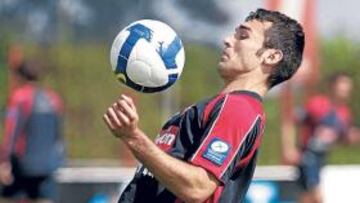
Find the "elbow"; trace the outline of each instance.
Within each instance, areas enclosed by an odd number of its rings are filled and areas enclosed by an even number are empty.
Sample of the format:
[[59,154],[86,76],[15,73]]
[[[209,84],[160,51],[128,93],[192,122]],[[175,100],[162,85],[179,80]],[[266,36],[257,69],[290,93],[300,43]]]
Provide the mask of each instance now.
[[[204,202],[210,198],[216,190],[217,186],[221,185],[220,184],[214,176],[206,172],[204,177],[207,177],[205,178],[200,178],[199,182],[196,183],[198,184],[193,184],[192,186],[188,187],[185,193],[185,197],[183,200],[188,203],[200,203]],[[203,181],[206,180],[208,181]]]
[[205,189],[192,189],[185,193],[182,199],[184,199],[182,200],[188,203],[200,203],[204,202],[208,199],[210,198],[214,191],[210,191]]
[[206,201],[207,199],[208,198],[204,198],[200,196],[194,195],[190,195],[188,196],[183,199],[185,201],[183,202],[190,203],[202,203]]

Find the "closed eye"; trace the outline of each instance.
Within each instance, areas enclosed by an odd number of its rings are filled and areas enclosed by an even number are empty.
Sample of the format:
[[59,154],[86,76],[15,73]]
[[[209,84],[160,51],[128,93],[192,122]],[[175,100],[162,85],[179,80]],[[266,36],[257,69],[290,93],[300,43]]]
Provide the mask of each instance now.
[[239,40],[244,40],[249,38],[249,33],[245,30],[241,29],[237,29],[239,30],[236,30],[235,34],[235,38]]
[[249,32],[251,32],[251,29],[250,28],[243,25],[241,25],[235,29],[235,38],[239,40],[243,40],[248,38],[250,37]]

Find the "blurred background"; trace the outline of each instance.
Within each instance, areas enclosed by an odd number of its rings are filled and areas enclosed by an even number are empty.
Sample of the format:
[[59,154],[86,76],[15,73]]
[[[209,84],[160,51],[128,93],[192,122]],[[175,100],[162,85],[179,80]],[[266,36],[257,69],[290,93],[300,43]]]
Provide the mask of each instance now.
[[[295,86],[306,90],[311,83],[311,90],[323,90],[325,86],[323,80],[334,71],[342,70],[351,73],[355,81],[355,90],[360,88],[360,24],[359,1],[353,0],[340,1],[332,0],[282,0],[281,7],[277,4],[281,0],[199,0],[195,1],[185,0],[177,1],[171,0],[0,0],[0,129],[3,129],[4,114],[9,88],[7,61],[9,49],[15,45],[20,46],[25,59],[30,58],[38,61],[46,75],[42,83],[53,88],[60,93],[65,102],[65,135],[68,163],[67,167],[92,166],[110,167],[119,166],[133,167],[136,163],[118,140],[111,136],[102,121],[102,116],[108,106],[122,93],[128,93],[135,98],[140,116],[140,125],[149,136],[154,137],[167,117],[199,100],[216,94],[220,89],[222,84],[216,70],[222,46],[222,39],[233,32],[235,27],[252,11],[259,7],[271,8],[282,10],[303,23],[308,35],[303,74],[299,73],[295,79]],[[118,82],[111,70],[109,59],[110,46],[117,33],[125,26],[132,22],[144,18],[161,20],[172,26],[184,42],[186,57],[185,67],[180,80],[166,92],[154,94],[139,94],[126,88]],[[260,166],[281,165],[280,144],[280,108],[282,101],[279,88],[272,91],[264,102],[267,115],[267,126],[258,162]],[[331,165],[360,165],[360,145],[347,146],[338,145],[328,158]],[[360,92],[354,91],[351,107],[353,110],[355,123],[360,124]],[[301,99],[295,100],[296,103],[301,104]],[[295,98],[301,97],[294,93]]]

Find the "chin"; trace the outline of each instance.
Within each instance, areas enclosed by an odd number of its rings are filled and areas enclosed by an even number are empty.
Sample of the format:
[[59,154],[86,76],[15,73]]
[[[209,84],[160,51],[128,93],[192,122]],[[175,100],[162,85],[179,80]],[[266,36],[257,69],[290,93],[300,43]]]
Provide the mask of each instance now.
[[224,69],[226,66],[226,62],[224,61],[220,61],[218,64],[218,69]]
[[225,80],[229,77],[229,74],[227,70],[224,66],[222,66],[219,64],[217,69],[219,76]]
[[217,67],[217,70],[220,75],[221,75],[225,72],[226,68],[225,68],[224,64],[223,64],[220,62]]

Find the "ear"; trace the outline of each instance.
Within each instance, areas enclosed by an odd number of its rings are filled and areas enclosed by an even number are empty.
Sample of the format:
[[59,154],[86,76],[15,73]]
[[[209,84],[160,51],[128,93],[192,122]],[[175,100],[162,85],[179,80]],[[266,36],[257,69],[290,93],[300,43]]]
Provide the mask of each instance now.
[[281,50],[277,49],[267,49],[263,54],[263,63],[270,66],[274,66],[278,64],[283,58],[283,52]]

